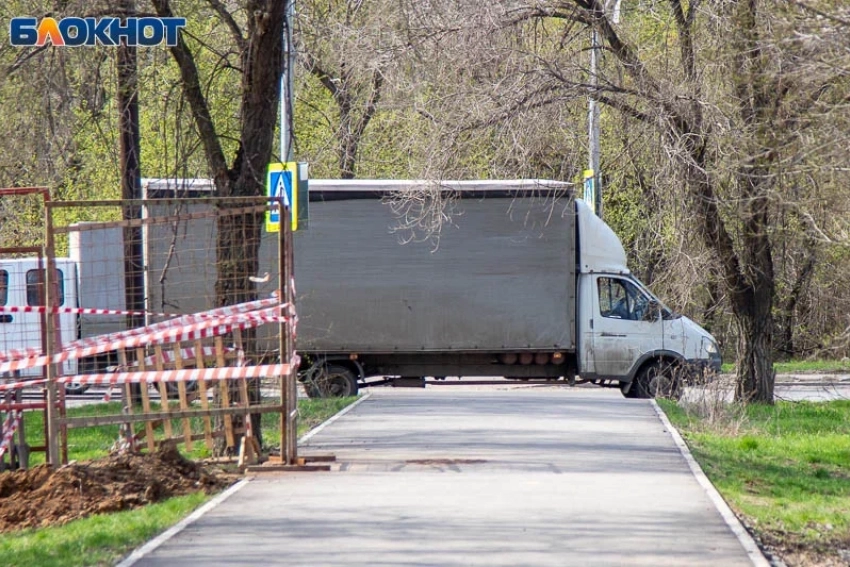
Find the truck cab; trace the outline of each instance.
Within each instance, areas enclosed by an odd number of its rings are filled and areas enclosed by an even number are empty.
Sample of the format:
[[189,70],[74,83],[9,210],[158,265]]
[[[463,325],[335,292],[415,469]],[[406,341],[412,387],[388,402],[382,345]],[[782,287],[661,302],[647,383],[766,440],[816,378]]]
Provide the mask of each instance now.
[[[36,349],[40,352],[43,347],[42,324],[42,315],[37,309],[27,312],[26,308],[36,308],[44,304],[44,262],[34,258],[0,259],[0,307],[17,307],[16,311],[3,310],[0,314],[0,353],[23,351],[29,349]],[[56,280],[58,284],[58,307],[78,307],[77,264],[69,259],[56,259]],[[59,339],[63,344],[77,339],[77,315],[72,313],[60,313],[58,317]],[[76,360],[68,360],[62,366],[63,374],[75,374],[77,369]],[[42,376],[42,367],[20,370],[20,375],[25,377]]]
[[692,378],[706,370],[719,371],[721,362],[719,350],[713,336],[690,319],[669,309],[632,275],[627,266],[625,250],[612,229],[596,216],[582,200],[576,199],[578,241],[577,298],[578,372],[582,379],[597,383],[618,383],[624,395],[631,397],[650,397],[672,393],[685,377]]

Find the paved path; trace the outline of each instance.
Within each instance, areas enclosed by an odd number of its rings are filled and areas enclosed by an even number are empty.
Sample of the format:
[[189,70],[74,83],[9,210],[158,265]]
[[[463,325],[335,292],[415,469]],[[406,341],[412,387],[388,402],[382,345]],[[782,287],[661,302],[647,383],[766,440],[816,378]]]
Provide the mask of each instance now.
[[218,565],[381,566],[428,566],[711,565],[752,565],[747,554],[697,481],[648,401],[624,399],[617,391],[543,388],[467,391],[437,388],[424,390],[375,390],[371,397],[314,436],[301,453],[335,453],[339,469],[328,473],[292,473],[282,476],[260,476],[136,564],[142,566]]

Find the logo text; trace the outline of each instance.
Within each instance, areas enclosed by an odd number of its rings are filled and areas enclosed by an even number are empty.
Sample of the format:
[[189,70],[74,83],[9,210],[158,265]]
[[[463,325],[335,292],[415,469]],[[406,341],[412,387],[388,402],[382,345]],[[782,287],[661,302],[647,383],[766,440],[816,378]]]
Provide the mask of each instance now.
[[49,41],[55,46],[117,46],[123,43],[129,46],[156,46],[164,43],[169,46],[177,45],[178,30],[186,25],[186,18],[165,18],[145,17],[121,19],[116,17],[92,18],[68,17],[57,20],[51,17],[45,17],[40,22],[34,17],[14,17],[10,23],[10,41],[13,46],[43,46]]

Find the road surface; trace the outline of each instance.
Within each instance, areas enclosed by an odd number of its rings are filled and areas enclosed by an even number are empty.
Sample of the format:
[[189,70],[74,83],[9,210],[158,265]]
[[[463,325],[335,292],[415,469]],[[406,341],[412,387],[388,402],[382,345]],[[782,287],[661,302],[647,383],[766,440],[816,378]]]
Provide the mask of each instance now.
[[749,555],[697,480],[649,401],[624,399],[617,390],[530,387],[497,389],[428,388],[424,390],[376,389],[368,399],[310,439],[300,453],[335,454],[339,462],[331,472],[261,475],[137,562],[136,566],[229,565],[376,566],[426,566],[707,565],[753,565]]

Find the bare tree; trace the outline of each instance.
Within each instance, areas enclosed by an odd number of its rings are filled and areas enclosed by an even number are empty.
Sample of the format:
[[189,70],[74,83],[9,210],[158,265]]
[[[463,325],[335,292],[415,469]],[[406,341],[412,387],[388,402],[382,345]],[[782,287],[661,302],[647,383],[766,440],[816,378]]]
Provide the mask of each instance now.
[[399,37],[395,3],[340,0],[325,2],[308,0],[298,4],[296,35],[298,60],[312,77],[316,79],[333,101],[335,109],[333,142],[336,147],[338,175],[344,179],[354,178],[367,128],[380,110],[386,87],[387,74],[406,46]]
[[[434,24],[427,28],[431,37],[440,36],[442,44],[461,48],[467,62],[463,94],[470,107],[484,110],[465,123],[476,125],[517,119],[545,107],[561,106],[590,95],[632,123],[653,129],[671,167],[668,196],[682,195],[689,205],[681,210],[699,230],[702,244],[714,254],[723,293],[731,306],[738,334],[737,399],[772,404],[776,285],[774,262],[776,240],[775,221],[779,210],[788,206],[805,208],[806,198],[794,199],[785,189],[788,179],[805,171],[832,179],[842,170],[814,155],[810,141],[816,137],[823,153],[845,162],[837,153],[846,136],[831,140],[817,135],[821,126],[843,115],[847,106],[846,89],[840,94],[834,86],[847,83],[847,52],[840,33],[847,28],[843,18],[823,16],[835,7],[824,1],[818,10],[771,1],[679,2],[647,4],[623,15],[623,25],[614,24],[601,0],[574,0],[567,2],[499,2],[477,10],[451,3],[408,8],[423,30],[429,17]],[[599,34],[607,57],[596,83],[588,80],[585,53],[590,28]],[[462,37],[456,42],[444,41],[447,34]],[[438,51],[440,42],[430,42],[429,47]],[[816,52],[814,39],[824,42]],[[684,193],[674,190],[677,183],[685,189]]]
[[[216,189],[216,195],[221,197],[262,196],[265,189],[265,173],[272,156],[276,116],[280,95],[280,81],[282,69],[282,35],[284,28],[286,3],[269,0],[248,0],[239,3],[239,14],[229,11],[228,6],[217,0],[208,0],[209,6],[230,32],[232,42],[240,56],[240,74],[242,93],[239,109],[241,122],[235,154],[228,159],[214,122],[195,56],[182,32],[177,44],[169,49],[180,71],[183,93],[190,107]],[[262,221],[260,213],[243,216],[223,216],[218,219],[218,279],[216,283],[216,302],[221,305],[247,301],[256,298],[255,284],[249,278],[258,272],[258,258]],[[171,17],[175,15],[169,0],[151,0],[159,17]],[[239,23],[240,14],[245,23]]]

